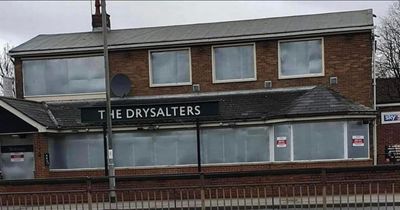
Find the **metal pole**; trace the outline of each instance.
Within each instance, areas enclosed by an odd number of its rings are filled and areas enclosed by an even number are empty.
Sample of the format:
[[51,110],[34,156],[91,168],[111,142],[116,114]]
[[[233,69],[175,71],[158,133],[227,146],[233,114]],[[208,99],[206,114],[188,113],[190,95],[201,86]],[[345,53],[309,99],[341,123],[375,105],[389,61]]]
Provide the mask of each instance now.
[[108,165],[108,151],[107,134],[107,128],[106,124],[103,124],[103,146],[104,158],[104,162],[105,176],[109,176]]
[[205,198],[204,179],[204,174],[202,173],[201,162],[201,148],[200,124],[198,119],[197,118],[196,125],[197,143],[197,156],[198,172],[200,176],[200,186],[201,186],[200,190],[201,196],[201,210],[205,210]]
[[112,138],[112,125],[111,112],[110,89],[110,76],[109,69],[108,50],[107,35],[108,31],[107,26],[106,0],[101,0],[102,26],[103,41],[104,49],[104,58],[105,74],[106,96],[106,106],[107,128],[107,136],[108,154],[107,152],[108,160],[109,181],[110,195],[110,201],[115,203],[116,196],[115,191],[115,173],[113,157]]
[[326,193],[327,187],[327,178],[326,169],[322,169],[321,177],[322,179],[322,198],[323,206],[323,210],[326,210],[327,208],[327,191]]
[[202,172],[201,163],[201,151],[200,134],[200,124],[198,120],[196,122],[196,126],[197,142],[197,164],[198,172],[200,173]]

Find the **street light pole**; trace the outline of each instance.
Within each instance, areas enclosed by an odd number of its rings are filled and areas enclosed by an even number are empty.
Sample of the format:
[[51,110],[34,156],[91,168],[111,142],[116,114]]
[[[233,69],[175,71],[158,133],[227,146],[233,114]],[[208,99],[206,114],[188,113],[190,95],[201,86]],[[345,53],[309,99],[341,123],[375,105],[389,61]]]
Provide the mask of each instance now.
[[104,51],[104,60],[105,74],[106,96],[106,102],[107,134],[107,142],[108,150],[107,154],[108,158],[109,183],[110,193],[110,200],[115,202],[116,198],[115,189],[116,184],[115,181],[115,172],[113,156],[112,137],[112,125],[111,112],[110,89],[110,80],[109,65],[108,50],[107,35],[108,31],[107,26],[106,0],[101,0],[102,26],[103,41]]

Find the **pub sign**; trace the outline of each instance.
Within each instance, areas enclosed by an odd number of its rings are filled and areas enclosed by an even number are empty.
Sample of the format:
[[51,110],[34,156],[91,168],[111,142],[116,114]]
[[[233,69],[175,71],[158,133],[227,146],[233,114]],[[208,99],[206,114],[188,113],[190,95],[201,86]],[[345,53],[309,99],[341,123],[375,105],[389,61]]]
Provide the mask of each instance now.
[[[144,105],[140,104],[136,105],[112,105],[111,110],[111,117],[113,121],[133,121],[153,119],[176,118],[195,118],[209,116],[215,116],[219,114],[219,105],[217,101],[211,102],[182,103],[164,104],[154,104]],[[85,107],[81,109],[81,120],[83,123],[104,122],[106,121],[106,107]]]

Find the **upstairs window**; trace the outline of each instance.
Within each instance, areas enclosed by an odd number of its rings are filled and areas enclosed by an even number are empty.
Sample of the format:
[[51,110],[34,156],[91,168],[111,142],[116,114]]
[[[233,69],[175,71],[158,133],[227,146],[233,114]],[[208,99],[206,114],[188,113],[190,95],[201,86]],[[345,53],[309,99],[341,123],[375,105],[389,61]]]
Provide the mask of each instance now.
[[305,77],[322,76],[324,75],[323,52],[323,39],[314,39],[310,40],[290,41],[279,41],[279,78],[283,79],[288,78],[298,78]]
[[191,85],[191,76],[190,53],[190,49],[172,49],[174,50],[158,51],[149,51],[150,63],[150,87],[165,86],[188,85]]
[[24,96],[40,96],[59,95],[76,94],[97,93],[105,91],[105,80],[104,61],[102,56],[97,56],[93,57],[69,58],[34,60],[29,60],[23,61]]
[[213,46],[213,82],[216,83],[233,82],[248,81],[252,81],[256,80],[255,54],[255,44],[239,44],[241,45],[219,46]]

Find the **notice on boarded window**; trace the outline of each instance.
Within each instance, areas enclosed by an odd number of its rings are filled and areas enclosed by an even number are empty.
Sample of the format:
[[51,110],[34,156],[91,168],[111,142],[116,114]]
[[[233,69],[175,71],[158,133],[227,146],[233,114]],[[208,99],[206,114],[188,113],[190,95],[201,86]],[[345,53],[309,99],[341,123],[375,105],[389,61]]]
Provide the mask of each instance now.
[[356,147],[360,147],[364,146],[364,136],[358,135],[354,136],[352,136],[352,146]]
[[277,137],[276,142],[276,147],[279,148],[286,148],[287,146],[287,140],[286,136],[279,136],[281,137]]
[[24,160],[24,153],[20,152],[22,153],[11,153],[10,156],[10,161],[13,162],[23,162]]

